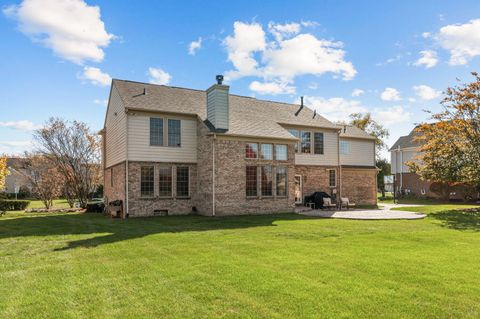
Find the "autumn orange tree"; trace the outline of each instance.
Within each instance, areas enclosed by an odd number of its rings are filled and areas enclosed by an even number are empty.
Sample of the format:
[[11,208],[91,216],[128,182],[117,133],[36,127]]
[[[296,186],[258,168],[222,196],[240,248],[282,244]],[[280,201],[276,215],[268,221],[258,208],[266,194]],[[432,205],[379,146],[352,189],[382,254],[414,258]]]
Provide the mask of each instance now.
[[5,179],[6,177],[9,173],[9,171],[7,167],[7,158],[4,154],[4,156],[0,156],[0,191],[4,190],[5,186]]
[[406,163],[410,168],[424,179],[436,182],[441,182],[447,185],[453,185],[457,183],[466,183],[480,188],[480,76],[473,71],[474,81],[457,85],[446,90],[444,98],[441,103],[443,110],[438,113],[432,113],[433,123],[419,125],[416,129],[417,134],[416,139],[420,145],[420,154],[415,162]]

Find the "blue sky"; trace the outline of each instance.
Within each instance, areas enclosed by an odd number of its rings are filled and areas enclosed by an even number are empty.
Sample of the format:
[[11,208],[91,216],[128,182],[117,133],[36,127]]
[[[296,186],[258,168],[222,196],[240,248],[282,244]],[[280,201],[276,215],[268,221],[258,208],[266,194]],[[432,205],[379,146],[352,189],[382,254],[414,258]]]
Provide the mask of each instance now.
[[1,0],[0,37],[2,43],[0,54],[0,153],[19,153],[30,148],[32,131],[52,116],[84,121],[97,131],[103,126],[110,77],[201,89],[206,89],[213,83],[216,74],[226,74],[232,93],[285,102],[296,102],[302,94],[307,104],[331,120],[342,120],[355,111],[369,112],[391,131],[390,144],[399,136],[407,134],[414,124],[427,119],[424,109],[438,110],[442,90],[454,84],[457,78],[470,81],[469,72],[477,70],[480,60],[480,1],[369,1],[367,5],[360,1],[131,1],[31,0],[22,2]]

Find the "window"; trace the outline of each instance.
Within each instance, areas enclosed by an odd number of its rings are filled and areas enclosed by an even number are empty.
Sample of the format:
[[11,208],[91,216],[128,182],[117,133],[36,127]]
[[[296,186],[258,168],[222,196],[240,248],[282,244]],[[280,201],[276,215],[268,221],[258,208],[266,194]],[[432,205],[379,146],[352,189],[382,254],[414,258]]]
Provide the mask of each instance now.
[[275,156],[276,160],[280,160],[284,161],[287,160],[287,146],[285,145],[275,145]]
[[272,166],[262,166],[261,169],[261,192],[262,196],[272,196],[273,194],[273,177]]
[[180,197],[188,197],[189,195],[189,167],[177,167],[177,178],[176,176],[177,184],[177,196]]
[[180,147],[181,145],[181,121],[179,120],[172,119],[168,119],[168,146],[175,147]]
[[314,135],[314,154],[324,154],[324,135],[323,133],[315,132]]
[[[290,134],[297,138],[300,138],[300,132],[298,130],[294,129],[290,129],[288,130]],[[299,146],[300,142],[297,142],[295,145],[295,152],[298,153],[299,151]]]
[[254,143],[246,143],[246,158],[258,158],[258,144]]
[[247,166],[246,169],[246,196],[257,196],[257,167],[255,166]]
[[329,170],[329,186],[332,187],[336,187],[336,170]]
[[163,119],[161,118],[150,118],[150,145],[153,146],[163,146]]
[[277,167],[276,172],[276,195],[279,196],[286,196],[287,192],[287,168],[285,167]]
[[350,152],[350,143],[347,141],[340,141],[340,153],[343,154],[349,154]]
[[262,159],[273,160],[273,145],[271,144],[261,144],[261,157]]
[[301,142],[300,140],[301,146],[301,153],[311,153],[311,132],[302,131],[300,135],[301,135]]
[[159,172],[159,196],[166,197],[171,197],[172,195],[172,168],[170,167],[160,167]]
[[154,196],[154,167],[152,166],[142,166],[141,169],[141,196]]

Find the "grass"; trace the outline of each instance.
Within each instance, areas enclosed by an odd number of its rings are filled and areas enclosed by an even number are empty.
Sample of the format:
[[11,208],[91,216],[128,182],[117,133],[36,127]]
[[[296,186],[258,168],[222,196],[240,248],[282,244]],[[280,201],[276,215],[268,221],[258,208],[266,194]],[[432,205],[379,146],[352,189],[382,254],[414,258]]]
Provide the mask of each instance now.
[[95,214],[48,214],[8,213],[0,219],[0,318],[36,317],[61,318],[149,318],[153,317],[228,318],[352,317],[417,318],[480,318],[480,213],[468,213],[451,209],[459,207],[426,207],[407,208],[429,214],[425,220],[367,221],[311,218],[297,215],[279,215],[212,218],[194,216],[114,220]]
[[[55,199],[57,200],[53,200],[53,208],[65,208],[69,207],[68,202],[64,199]],[[45,208],[44,204],[41,201],[37,200],[32,200],[28,208]]]

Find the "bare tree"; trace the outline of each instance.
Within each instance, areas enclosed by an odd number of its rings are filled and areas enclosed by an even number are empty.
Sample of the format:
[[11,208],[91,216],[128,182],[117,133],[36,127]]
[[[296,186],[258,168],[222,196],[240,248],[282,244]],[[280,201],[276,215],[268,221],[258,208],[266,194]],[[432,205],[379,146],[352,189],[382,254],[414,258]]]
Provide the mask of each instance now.
[[62,177],[57,168],[51,161],[44,156],[39,154],[32,154],[26,153],[23,166],[26,169],[18,171],[28,180],[31,185],[33,193],[43,202],[44,206],[48,209],[53,206],[53,199],[61,195],[61,189]]
[[67,121],[57,118],[51,118],[44,127],[34,132],[34,138],[41,153],[53,163],[54,163],[64,178],[65,184],[69,189],[68,194],[73,194],[75,198],[79,201],[81,207],[85,209],[90,194],[94,191],[100,180],[100,141],[97,135],[90,130],[87,124],[77,121]]

